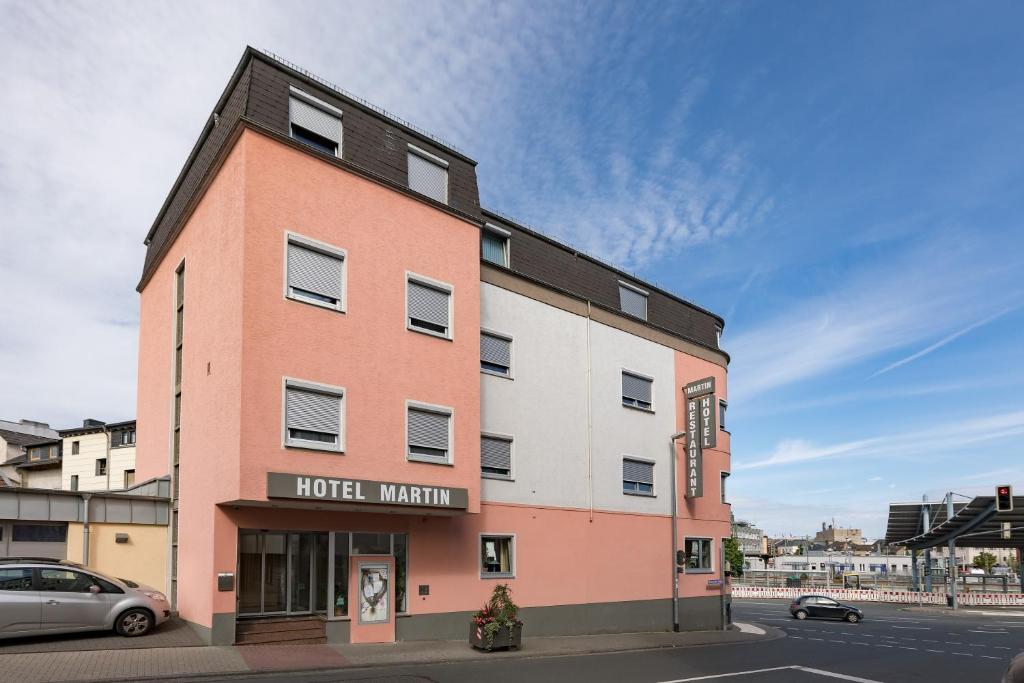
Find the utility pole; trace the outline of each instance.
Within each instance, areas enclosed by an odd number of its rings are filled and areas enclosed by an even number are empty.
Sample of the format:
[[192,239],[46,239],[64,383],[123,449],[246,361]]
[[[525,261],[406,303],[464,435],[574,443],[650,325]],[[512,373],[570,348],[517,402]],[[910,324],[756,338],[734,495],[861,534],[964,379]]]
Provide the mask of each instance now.
[[[950,572],[949,578],[951,607],[957,610],[957,588],[956,583],[958,571],[957,568],[955,539],[951,538],[948,543],[949,562]],[[953,492],[948,492],[946,498],[947,521],[951,520],[954,514],[953,507]]]
[[[932,590],[931,559],[931,551],[929,547],[924,550],[924,573],[925,591],[931,594]],[[924,532],[929,531],[931,526],[930,521],[930,507],[927,495],[923,495],[923,505],[922,503],[923,526]]]

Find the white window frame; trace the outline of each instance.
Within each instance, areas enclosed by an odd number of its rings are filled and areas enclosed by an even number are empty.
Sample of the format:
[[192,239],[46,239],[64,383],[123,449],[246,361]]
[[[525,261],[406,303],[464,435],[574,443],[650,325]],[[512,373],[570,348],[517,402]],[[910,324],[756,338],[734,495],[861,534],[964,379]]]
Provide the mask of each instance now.
[[[509,532],[482,532],[478,535],[477,558],[478,569],[481,580],[494,579],[514,579],[516,575],[518,557],[516,534]],[[501,572],[484,572],[483,563],[483,544],[485,538],[510,538],[511,568],[511,573]]]
[[708,541],[710,545],[708,552],[708,556],[710,563],[710,568],[690,568],[688,555],[686,558],[686,562],[684,566],[684,572],[688,574],[711,574],[715,573],[714,541],[714,537],[688,536],[684,538],[684,548],[688,548],[690,541]]
[[[348,282],[348,263],[347,250],[306,236],[295,232],[286,230],[284,234],[283,285],[283,294],[285,299],[299,302],[342,313],[346,313],[347,309]],[[322,253],[327,256],[340,259],[341,263],[341,297],[337,305],[333,306],[325,302],[304,297],[300,294],[293,294],[290,290],[288,279],[288,270],[289,262],[288,247],[290,243],[301,247]]]
[[641,320],[648,321],[649,317],[650,292],[628,282],[622,280],[618,280],[619,287],[624,287],[634,292],[643,296],[645,300],[644,316],[641,318],[630,313],[622,309],[621,294],[620,292],[619,312]]
[[[446,466],[454,466],[455,460],[454,438],[455,432],[455,411],[453,407],[427,403],[414,400],[405,400],[404,432],[405,456],[407,461]],[[411,453],[409,442],[409,409],[414,409],[441,414],[446,414],[448,418],[448,448],[445,460],[441,460],[431,456]]]
[[[281,400],[282,448],[289,449],[313,450],[345,454],[345,438],[347,430],[346,415],[346,397],[347,393],[345,387],[320,383],[286,376],[282,379]],[[310,390],[339,397],[339,431],[337,444],[333,444],[290,438],[288,433],[287,414],[287,391],[290,388]]]
[[509,342],[509,360],[510,364],[508,373],[502,373],[484,368],[482,364],[482,359],[480,359],[481,366],[480,369],[481,373],[505,379],[514,380],[515,352],[515,347],[514,338],[509,334],[492,330],[487,328],[481,328],[480,333],[503,339]]
[[[486,263],[493,265],[498,265],[506,268],[510,268],[510,262],[511,232],[505,229],[490,223],[485,223],[483,227],[483,232],[487,232],[502,237],[504,241],[503,252],[503,256],[504,262],[500,264],[495,264],[491,261],[483,259]],[[481,244],[481,259],[483,256]]]
[[481,477],[501,481],[515,481],[515,440],[513,435],[490,432],[481,432],[481,438],[489,438],[507,441],[509,442],[510,458],[509,462],[510,466],[508,475],[503,475],[491,473],[484,473],[481,467]]
[[[639,491],[628,491],[622,490],[622,495],[635,496],[645,498],[653,498],[657,497],[657,490],[656,485],[657,479],[655,469],[657,464],[655,460],[629,455],[623,455],[621,459],[651,465],[652,471],[652,488],[651,493],[647,493]],[[628,480],[622,479],[622,485]]]
[[[341,125],[341,139],[337,143],[337,148],[334,156],[342,159],[343,151],[345,130],[344,119],[342,110],[293,86],[289,86],[289,95],[304,101],[308,105],[321,110],[325,113],[338,118]],[[301,142],[294,137],[292,130],[291,112],[289,106],[288,125],[289,138],[307,146],[309,145]]]
[[[654,388],[655,378],[631,369],[624,367],[620,367],[619,388],[620,402],[622,407],[646,413],[655,413],[655,393]],[[628,374],[638,378],[646,380],[651,383],[651,404],[649,408],[627,404],[623,399],[625,398],[622,394],[622,373]]]
[[[445,171],[445,197],[443,203],[450,206],[450,186],[451,182],[450,173],[450,165],[448,161],[421,148],[411,143],[407,143],[407,152],[414,154],[427,161],[442,167]],[[410,184],[409,189],[419,195],[430,199],[434,199],[432,197],[416,190]],[[408,171],[408,157],[407,159],[407,173]]]
[[[410,271],[405,271],[406,284],[404,289],[405,303],[405,326],[407,330],[450,341],[454,341],[455,303],[455,289],[454,285]],[[420,285],[448,292],[448,322],[447,335],[432,330],[416,327],[412,325],[409,313],[409,282],[415,282]]]
[[731,472],[725,471],[720,471],[720,491],[721,503],[725,504],[729,504],[727,494],[727,488],[726,483],[727,479],[731,476]]

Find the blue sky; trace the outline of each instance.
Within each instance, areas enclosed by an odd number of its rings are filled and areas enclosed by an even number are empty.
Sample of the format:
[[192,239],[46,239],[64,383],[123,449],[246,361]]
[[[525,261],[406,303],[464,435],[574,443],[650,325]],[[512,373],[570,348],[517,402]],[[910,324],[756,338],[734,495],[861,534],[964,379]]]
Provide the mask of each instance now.
[[827,518],[881,535],[887,502],[955,491],[973,495],[1010,481],[1024,491],[1024,350],[1024,46],[1018,36],[1024,9],[1019,3],[542,3],[17,3],[0,0],[0,104],[7,120],[0,134],[0,317],[0,418],[40,418],[64,427],[88,416],[113,420],[133,416],[138,281],[143,237],[246,43],[269,49],[451,141],[477,160],[483,202],[723,314],[728,321],[723,345],[731,352],[729,425],[734,434],[731,491],[735,512],[774,533],[810,533]]

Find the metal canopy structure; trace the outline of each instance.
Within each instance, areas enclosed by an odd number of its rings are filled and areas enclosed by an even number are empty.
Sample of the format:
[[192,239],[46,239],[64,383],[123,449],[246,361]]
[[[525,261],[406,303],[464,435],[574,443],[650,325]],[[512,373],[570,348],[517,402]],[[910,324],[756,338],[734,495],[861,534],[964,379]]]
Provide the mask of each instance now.
[[[887,544],[904,546],[912,550],[922,550],[944,545],[953,540],[960,547],[1001,548],[1024,548],[1024,496],[1014,496],[1013,512],[996,512],[995,496],[979,496],[966,503],[953,503],[954,515],[948,519],[946,503],[898,503],[890,504],[886,538]],[[1011,530],[1009,539],[1002,538],[1003,523],[1010,523]],[[924,527],[925,510],[930,521],[929,528]]]

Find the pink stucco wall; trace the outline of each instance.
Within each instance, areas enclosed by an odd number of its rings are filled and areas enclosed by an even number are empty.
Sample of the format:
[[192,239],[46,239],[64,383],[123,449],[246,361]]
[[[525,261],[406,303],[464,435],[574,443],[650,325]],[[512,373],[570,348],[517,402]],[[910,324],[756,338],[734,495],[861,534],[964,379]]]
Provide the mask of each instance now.
[[234,552],[233,535],[226,549],[216,531],[217,510],[212,504],[214,497],[237,491],[241,393],[242,274],[246,143],[244,138],[236,144],[180,234],[141,293],[137,430],[137,480],[169,474],[172,430],[175,269],[185,260],[185,301],[181,419],[178,609],[186,618],[208,626],[212,605],[215,553]]
[[[708,578],[722,578],[721,565],[721,540],[731,536],[731,505],[721,503],[721,472],[730,472],[731,435],[726,431],[719,428],[716,449],[703,449],[703,497],[687,500],[683,494],[686,484],[685,453],[681,440],[677,450],[677,488],[679,492],[678,523],[679,543],[681,548],[686,537],[714,538],[714,574],[680,574],[680,596],[687,597],[717,595],[721,589],[707,587]],[[676,422],[679,431],[684,431],[686,402],[682,389],[687,383],[707,377],[715,377],[717,399],[727,400],[728,393],[726,368],[678,351],[675,355],[677,393]]]

